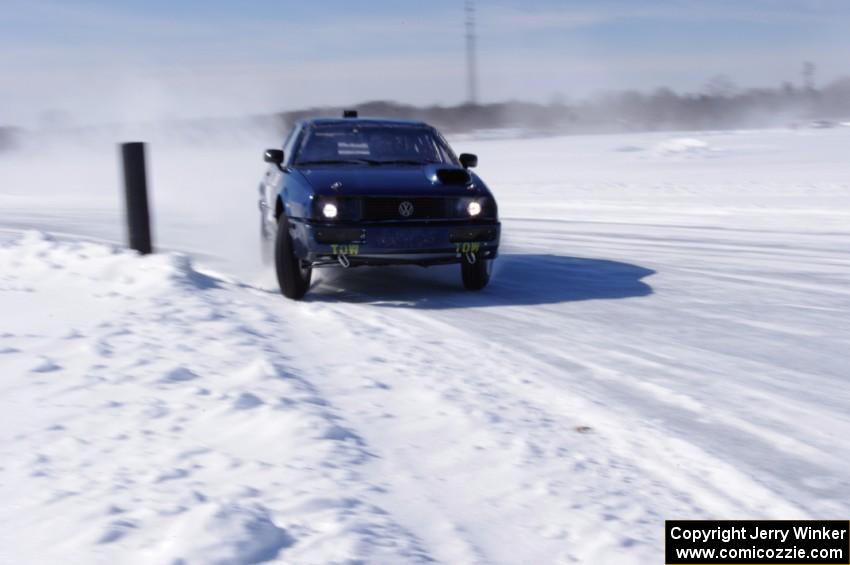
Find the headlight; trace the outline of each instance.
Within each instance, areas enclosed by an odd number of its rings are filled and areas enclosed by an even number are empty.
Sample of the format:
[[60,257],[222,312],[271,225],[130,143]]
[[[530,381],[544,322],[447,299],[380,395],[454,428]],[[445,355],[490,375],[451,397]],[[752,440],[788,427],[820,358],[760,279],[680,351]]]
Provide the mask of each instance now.
[[338,212],[336,205],[331,203],[325,203],[322,209],[322,212],[325,218],[331,219],[336,217]]
[[481,213],[482,209],[481,204],[476,201],[471,201],[467,206],[467,211],[469,215],[473,217],[477,216]]

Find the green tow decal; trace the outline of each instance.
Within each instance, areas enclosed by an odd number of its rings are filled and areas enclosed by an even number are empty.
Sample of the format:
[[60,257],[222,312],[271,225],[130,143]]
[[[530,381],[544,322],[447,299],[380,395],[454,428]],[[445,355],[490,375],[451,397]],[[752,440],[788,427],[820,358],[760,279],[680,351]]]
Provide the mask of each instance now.
[[478,242],[465,242],[461,243],[456,243],[456,253],[462,253],[479,252],[481,244]]
[[345,245],[335,244],[331,244],[331,250],[333,254],[340,255],[358,255],[360,246],[357,244],[349,244]]

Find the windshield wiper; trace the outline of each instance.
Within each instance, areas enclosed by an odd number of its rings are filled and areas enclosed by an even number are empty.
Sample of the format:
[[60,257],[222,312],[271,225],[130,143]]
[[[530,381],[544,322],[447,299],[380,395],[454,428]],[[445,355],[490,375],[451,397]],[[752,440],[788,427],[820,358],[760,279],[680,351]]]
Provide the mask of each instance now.
[[314,165],[333,164],[364,164],[373,165],[378,163],[377,161],[366,159],[331,159],[327,160],[314,160],[300,161],[296,162],[296,166]]
[[421,165],[437,163],[437,161],[424,160],[406,159],[395,159],[393,160],[386,160],[374,161],[374,164],[378,165],[393,164],[398,164]]
[[296,166],[335,164],[365,164],[373,166],[403,164],[420,166],[422,165],[438,163],[438,161],[428,160],[402,159],[384,160],[364,159],[337,159],[297,161]]

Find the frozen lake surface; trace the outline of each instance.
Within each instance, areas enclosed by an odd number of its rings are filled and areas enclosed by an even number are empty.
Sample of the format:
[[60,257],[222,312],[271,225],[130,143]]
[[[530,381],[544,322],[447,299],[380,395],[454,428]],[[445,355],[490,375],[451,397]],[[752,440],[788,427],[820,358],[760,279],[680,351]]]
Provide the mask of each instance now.
[[251,563],[268,560],[289,563],[658,563],[665,519],[840,517],[850,513],[850,291],[850,129],[608,135],[518,140],[458,141],[455,150],[479,153],[481,174],[499,199],[504,241],[494,280],[482,293],[465,293],[456,267],[324,270],[304,303],[287,302],[278,294],[272,270],[259,264],[256,191],[265,139],[199,147],[160,141],[149,146],[156,243],[169,252],[141,259],[116,247],[123,234],[114,146],[70,145],[51,159],[37,151],[0,154],[0,519],[0,561],[23,563]]

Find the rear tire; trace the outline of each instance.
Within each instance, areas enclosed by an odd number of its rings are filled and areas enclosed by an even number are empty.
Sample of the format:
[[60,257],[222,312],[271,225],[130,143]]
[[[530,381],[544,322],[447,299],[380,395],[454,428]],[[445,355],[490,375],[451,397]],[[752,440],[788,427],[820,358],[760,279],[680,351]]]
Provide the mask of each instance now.
[[484,288],[489,282],[491,274],[493,260],[486,260],[477,255],[475,263],[471,264],[464,258],[461,264],[461,274],[464,287],[468,290],[476,291]]
[[295,255],[293,241],[289,231],[288,219],[283,214],[279,220],[275,244],[275,264],[277,277],[280,289],[283,295],[288,298],[297,300],[303,298],[310,286],[312,268],[304,265],[302,261]]

